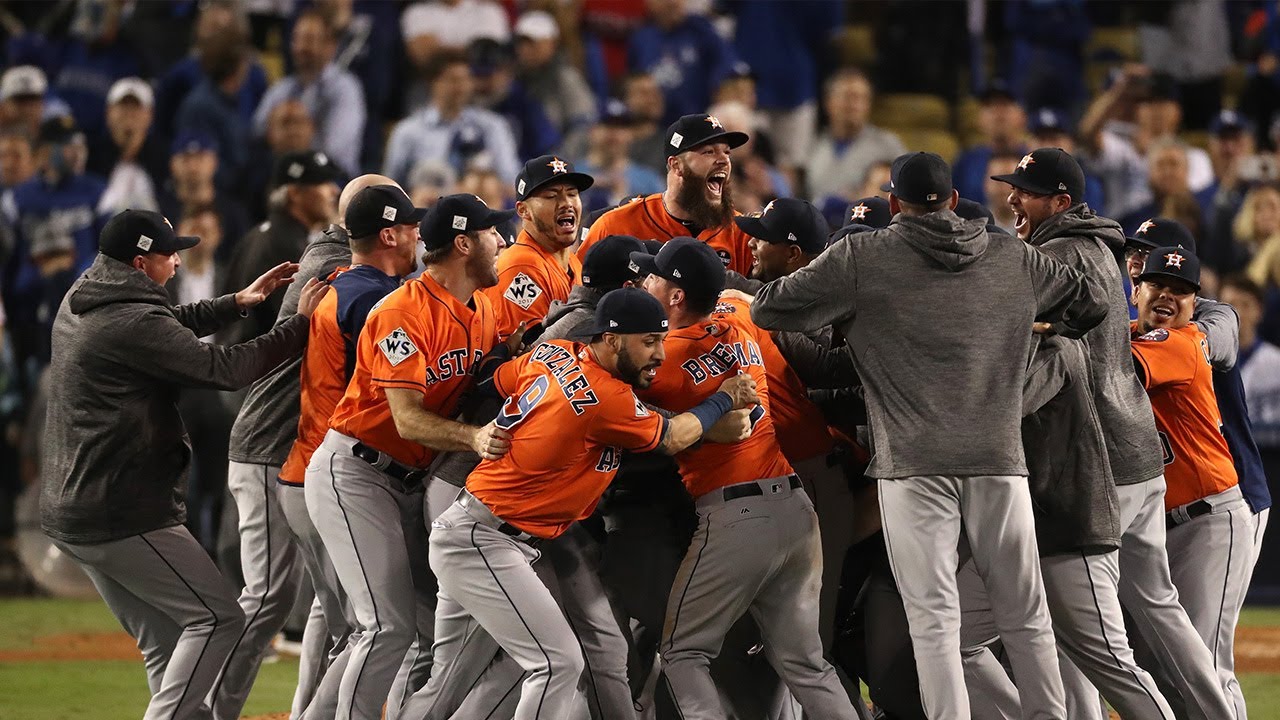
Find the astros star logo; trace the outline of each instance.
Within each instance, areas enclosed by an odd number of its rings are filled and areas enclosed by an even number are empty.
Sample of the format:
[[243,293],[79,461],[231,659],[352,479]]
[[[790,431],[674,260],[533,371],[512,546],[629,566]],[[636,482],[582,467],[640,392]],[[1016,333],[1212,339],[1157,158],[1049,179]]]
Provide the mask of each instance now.
[[1030,153],[1022,158],[1017,167],[1020,170],[1026,170],[1030,164],[1034,164],[1035,160]]
[[1166,268],[1173,267],[1181,269],[1183,261],[1186,257],[1176,251],[1166,255]]
[[714,129],[723,129],[721,122],[714,116],[708,115],[706,119],[711,125]]
[[546,165],[552,168],[553,174],[567,173],[567,163],[557,158],[552,158],[554,159]]
[[866,203],[860,203],[860,204],[851,208],[851,220],[861,220],[866,219],[866,215],[870,208],[864,204]]
[[1137,234],[1141,235],[1146,234],[1149,229],[1155,225],[1152,219],[1148,219],[1141,224],[1137,230]]

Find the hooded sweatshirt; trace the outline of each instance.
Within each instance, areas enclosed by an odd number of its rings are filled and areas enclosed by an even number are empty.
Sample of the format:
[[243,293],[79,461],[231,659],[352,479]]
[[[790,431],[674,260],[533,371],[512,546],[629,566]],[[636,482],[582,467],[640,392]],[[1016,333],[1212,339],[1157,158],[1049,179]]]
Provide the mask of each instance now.
[[[300,354],[279,367],[276,371],[254,383],[248,392],[232,427],[228,457],[229,461],[282,467],[296,438],[300,411],[300,370],[303,359]],[[286,290],[276,322],[277,326],[296,312],[301,289],[312,276],[324,280],[339,267],[351,263],[351,253],[348,234],[344,228],[334,225],[327,229],[307,246],[300,259],[295,281]]]
[[65,296],[54,322],[48,415],[58,421],[49,423],[45,434],[41,501],[42,527],[49,536],[70,543],[101,543],[184,523],[186,485],[191,449],[176,403],[181,387],[194,387],[230,390],[245,386],[300,351],[306,342],[309,320],[297,315],[252,342],[227,347],[201,342],[199,338],[240,317],[233,295],[182,306],[172,306],[164,288],[130,266],[101,254]]
[[1083,337],[1088,358],[1095,403],[1107,445],[1108,459],[1116,485],[1134,484],[1157,478],[1163,471],[1163,457],[1149,400],[1134,371],[1129,339],[1128,304],[1115,254],[1123,248],[1125,237],[1119,224],[1112,220],[1098,216],[1083,203],[1050,218],[1038,227],[1028,241],[1031,246],[1081,272],[1104,294],[1108,312],[1103,323]]
[[856,368],[864,384],[874,452],[868,475],[873,477],[1027,475],[1021,439],[1022,397],[1034,320],[1057,323],[1066,330],[1082,333],[1101,322],[1108,309],[1080,273],[1008,236],[987,232],[985,219],[966,221],[948,210],[915,217],[901,215],[886,229],[853,235],[836,242],[808,266],[762,287],[752,307],[753,320],[762,328],[809,331],[831,324],[842,333],[853,350]]
[[553,300],[543,323],[545,328],[538,340],[567,339],[579,339],[584,331],[594,322],[595,307],[606,292],[580,285],[572,288],[566,301]]

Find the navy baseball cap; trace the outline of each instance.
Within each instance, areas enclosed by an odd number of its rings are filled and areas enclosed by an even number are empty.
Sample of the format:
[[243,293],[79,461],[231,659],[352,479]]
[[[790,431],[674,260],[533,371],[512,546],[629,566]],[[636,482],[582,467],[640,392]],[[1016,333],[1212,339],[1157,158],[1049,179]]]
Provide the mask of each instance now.
[[1193,251],[1186,248],[1161,246],[1152,250],[1144,265],[1142,274],[1137,277],[1139,282],[1149,279],[1162,278],[1171,278],[1183,281],[1193,286],[1197,292],[1200,288],[1200,262]]
[[289,152],[279,158],[273,170],[273,185],[277,187],[290,184],[317,185],[336,183],[341,176],[341,170],[322,152],[312,150]]
[[995,101],[999,101],[1016,102],[1016,98],[1013,93],[1007,82],[1000,78],[994,78],[988,82],[986,86],[978,96],[981,103],[987,103]]
[[1007,183],[1016,188],[1039,195],[1069,194],[1073,202],[1080,202],[1083,198],[1085,186],[1084,174],[1078,162],[1061,148],[1038,148],[1024,156],[1013,173],[1001,175],[991,176],[991,179]]
[[825,247],[829,229],[825,219],[819,210],[809,202],[794,198],[779,198],[768,203],[759,214],[734,217],[736,225],[746,234],[773,244],[795,244],[808,255],[818,255]]
[[628,334],[666,333],[669,327],[667,316],[661,302],[641,288],[619,288],[606,293],[596,306],[593,325],[582,334],[597,335],[607,333]]
[[988,225],[995,225],[995,221],[993,213],[986,206],[971,200],[962,198],[958,202],[954,210],[957,215],[966,220],[982,219],[986,221]]
[[903,201],[923,205],[950,198],[953,193],[952,175],[950,167],[942,157],[934,153],[916,152],[901,156],[895,160],[893,165],[896,170],[891,170],[891,193]]
[[491,228],[503,223],[515,216],[515,210],[496,210],[489,208],[476,194],[460,193],[441,197],[426,213],[420,225],[420,235],[426,247],[432,249],[446,246],[459,234]]
[[844,216],[845,223],[858,224],[878,228],[883,228],[888,226],[892,220],[892,214],[888,201],[877,196],[872,196],[857,200],[848,207]]
[[627,235],[609,235],[592,245],[583,257],[581,279],[583,286],[591,288],[614,288],[622,286],[624,282],[636,280],[642,275],[639,267],[631,259],[631,253],[650,253],[644,243],[635,237]]
[[1029,113],[1028,130],[1033,135],[1069,134],[1071,132],[1069,119],[1066,114],[1055,108],[1045,107]]
[[427,213],[426,208],[416,208],[402,189],[393,185],[373,185],[360,190],[349,203],[344,218],[344,224],[352,238],[359,239],[377,234],[380,230],[398,225],[418,225]]
[[664,137],[665,156],[670,157],[712,142],[722,142],[728,144],[730,148],[736,148],[748,142],[749,137],[746,133],[726,130],[717,117],[705,114],[689,114],[681,117],[669,126]]
[[829,247],[849,236],[866,232],[872,232],[878,229],[867,225],[857,223],[853,223],[844,226],[832,233],[827,241],[826,246]]
[[542,187],[554,183],[567,183],[581,191],[588,189],[594,184],[594,178],[590,175],[576,171],[572,163],[551,155],[542,155],[526,162],[517,176],[515,187],[517,201],[523,201]]
[[149,253],[168,254],[193,247],[200,241],[198,237],[177,235],[171,223],[159,212],[129,209],[118,213],[107,222],[99,238],[99,251],[103,254],[126,263],[131,262],[133,257]]
[[174,155],[199,152],[218,152],[218,142],[208,134],[196,131],[187,130],[181,132],[176,135],[171,145],[171,154]]
[[725,271],[724,264],[715,250],[702,241],[689,237],[677,237],[665,242],[657,255],[651,255],[647,252],[632,252],[629,259],[638,267],[641,274],[653,274],[673,282],[690,296],[702,299],[715,298],[725,289]]
[[1253,125],[1245,116],[1235,110],[1223,109],[1211,121],[1209,127],[1210,134],[1217,136],[1240,134],[1251,134],[1253,130]]
[[1196,253],[1196,240],[1189,230],[1176,220],[1163,217],[1156,217],[1147,220],[1141,224],[1133,236],[1126,237],[1126,246],[1149,251],[1161,247],[1182,247],[1192,253]]
[[626,103],[619,99],[615,98],[609,98],[604,104],[604,108],[600,120],[601,124],[612,126],[630,126],[634,124],[634,118]]
[[84,139],[84,135],[78,127],[74,119],[69,115],[60,115],[43,120],[39,127],[37,137],[38,143],[63,144]]

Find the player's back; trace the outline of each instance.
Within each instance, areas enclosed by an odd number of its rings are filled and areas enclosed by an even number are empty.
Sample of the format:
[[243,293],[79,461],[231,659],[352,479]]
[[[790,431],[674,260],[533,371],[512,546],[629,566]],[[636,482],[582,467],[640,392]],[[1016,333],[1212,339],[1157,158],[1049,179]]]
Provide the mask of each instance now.
[[705,442],[676,456],[685,485],[695,498],[724,486],[790,474],[792,470],[782,452],[777,439],[763,357],[756,338],[741,323],[741,319],[715,318],[669,332],[664,342],[666,357],[650,387],[640,392],[642,398],[663,409],[675,412],[687,411],[716,392],[721,382],[741,371],[749,373],[757,383],[757,393],[763,403],[752,412],[754,424],[749,439],[731,444]]

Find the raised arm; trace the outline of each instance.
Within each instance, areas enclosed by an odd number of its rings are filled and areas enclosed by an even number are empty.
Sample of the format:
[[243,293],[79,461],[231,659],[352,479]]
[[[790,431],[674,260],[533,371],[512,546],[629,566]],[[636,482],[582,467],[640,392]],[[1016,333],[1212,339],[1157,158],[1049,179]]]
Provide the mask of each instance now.
[[1196,298],[1193,321],[1205,335],[1209,353],[1209,361],[1214,370],[1225,372],[1234,367],[1237,361],[1239,350],[1239,319],[1232,305],[1203,298]]
[[751,307],[751,316],[757,326],[771,330],[814,331],[850,318],[856,313],[856,265],[851,244],[847,241],[836,243],[808,265],[792,274],[766,284],[757,293]]

